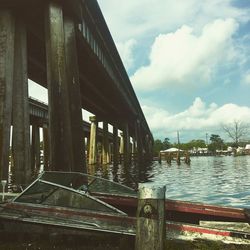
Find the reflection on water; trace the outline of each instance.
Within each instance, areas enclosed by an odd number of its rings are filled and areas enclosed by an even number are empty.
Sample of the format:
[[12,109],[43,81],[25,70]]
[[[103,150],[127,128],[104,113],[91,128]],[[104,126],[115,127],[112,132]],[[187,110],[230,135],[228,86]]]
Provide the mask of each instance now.
[[[183,200],[240,207],[250,207],[250,156],[240,156],[238,157],[226,156],[224,157],[192,157],[190,165],[182,164],[178,165],[174,162],[170,165],[164,162],[160,164],[157,162],[142,166],[134,165],[127,167],[121,165],[115,166],[111,165],[101,166],[89,166],[88,172],[95,175],[119,182],[132,187],[136,187],[139,182],[149,182],[167,186],[166,197],[172,199]],[[127,249],[133,249],[134,243],[130,240],[126,242],[112,239],[106,243],[107,239],[103,240],[90,239],[89,235],[87,239],[71,239],[65,236],[63,240],[55,238],[53,242],[49,239],[40,239],[21,238],[19,234],[12,239],[8,239],[2,235],[0,239],[0,249],[27,249],[31,250],[40,249],[47,249],[78,250],[82,249],[115,250],[122,249],[121,245]],[[130,244],[129,248],[126,247]]]
[[228,156],[222,157],[192,157],[190,166],[183,163],[179,166],[174,162],[170,165],[164,162],[160,164],[157,162],[144,166],[131,165],[130,167],[125,167],[121,165],[115,166],[110,165],[105,167],[101,166],[92,166],[89,172],[108,179],[116,181],[129,186],[136,187],[136,183],[141,182],[149,182],[166,185],[167,189],[166,194],[166,198],[173,199],[216,204],[227,206],[244,207],[250,208],[250,156],[240,156],[236,157]]

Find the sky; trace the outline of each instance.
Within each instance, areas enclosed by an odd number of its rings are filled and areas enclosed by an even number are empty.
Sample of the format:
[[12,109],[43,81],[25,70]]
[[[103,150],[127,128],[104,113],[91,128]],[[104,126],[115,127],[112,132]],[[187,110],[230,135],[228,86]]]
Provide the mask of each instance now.
[[179,130],[181,143],[196,139],[206,140],[206,135],[218,134],[226,141],[230,141],[222,128],[223,124],[230,124],[234,121],[239,121],[250,124],[250,102],[249,98],[250,86],[250,0],[135,0],[118,1],[114,0],[98,0],[101,9],[126,69],[154,138],[162,140],[167,137],[172,143],[177,140],[176,135]]
[[[206,140],[206,134],[218,134],[226,141],[230,141],[222,129],[223,124],[229,124],[235,121],[250,123],[250,102],[249,98],[250,86],[250,0],[130,0],[123,1],[111,0],[97,0],[119,52],[154,138],[163,140],[168,137],[172,143],[177,141],[177,131],[179,131],[181,142],[187,142],[193,139],[201,139]],[[31,95],[38,92],[43,96],[47,95],[45,90],[38,90],[36,85],[30,84],[29,90]]]

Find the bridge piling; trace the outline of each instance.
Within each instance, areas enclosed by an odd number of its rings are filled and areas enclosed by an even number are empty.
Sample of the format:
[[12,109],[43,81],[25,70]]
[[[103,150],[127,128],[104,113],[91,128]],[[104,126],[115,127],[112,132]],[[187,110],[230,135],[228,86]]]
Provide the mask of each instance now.
[[9,151],[10,143],[10,128],[11,124],[12,104],[13,77],[14,61],[14,47],[15,27],[15,23],[14,19],[13,14],[10,10],[6,9],[0,9],[0,65],[0,160],[1,176],[1,180],[8,180]]
[[71,127],[73,154],[73,171],[86,172],[85,155],[85,147],[83,139],[84,133],[82,123],[82,115],[81,106],[82,108],[80,93],[80,89],[79,74],[77,53],[76,42],[76,33],[75,28],[76,26],[73,19],[65,15],[64,20],[65,47],[66,70],[67,78],[67,91],[69,95],[69,108]]
[[48,129],[47,125],[43,125],[43,160],[44,170],[50,170],[49,161],[49,140]]
[[110,160],[109,150],[108,133],[108,123],[105,121],[103,121],[103,130],[102,151],[102,164],[108,164]]
[[30,148],[30,122],[29,115],[28,92],[27,51],[27,38],[26,25],[22,19],[22,18],[17,15],[16,17],[15,30],[15,45],[14,68],[13,98],[12,110],[12,114],[13,132],[12,136],[13,146],[13,158],[14,164],[13,175],[13,179],[16,185],[26,185],[30,182],[31,176]]
[[119,148],[118,147],[119,142],[118,141],[118,131],[117,126],[113,125],[113,165],[115,166],[119,165],[118,164]]
[[97,134],[98,122],[95,116],[91,116],[90,118],[91,124],[90,136],[89,145],[89,164],[96,164],[97,160]]
[[46,6],[45,17],[45,31],[46,45],[47,67],[47,77],[49,100],[49,119],[50,141],[50,148],[51,152],[50,157],[50,162],[54,169],[55,170],[71,171],[74,165],[73,156],[72,134],[69,109],[69,96],[67,86],[66,68],[65,49],[64,23],[63,18],[63,9],[59,2],[50,1]]
[[31,169],[33,173],[32,174],[36,173],[39,171],[40,167],[40,132],[39,125],[35,123],[33,123],[32,128],[32,136],[31,153]]
[[125,124],[123,131],[124,148],[124,163],[126,166],[131,162],[130,155],[130,142],[129,129],[128,124]]

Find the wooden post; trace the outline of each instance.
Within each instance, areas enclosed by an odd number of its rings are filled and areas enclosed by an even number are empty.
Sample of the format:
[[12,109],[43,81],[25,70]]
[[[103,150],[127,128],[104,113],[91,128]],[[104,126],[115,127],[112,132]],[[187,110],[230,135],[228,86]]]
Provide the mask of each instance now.
[[90,138],[89,147],[89,164],[96,164],[97,162],[97,132],[98,124],[97,120],[95,116],[92,116],[89,118],[91,122]]
[[143,152],[142,137],[141,124],[139,120],[137,119],[135,122],[135,133],[136,141],[137,151],[136,149],[137,153],[137,160],[140,164],[143,160]]
[[32,143],[31,148],[32,146],[31,153],[31,160],[32,164],[31,168],[33,172],[34,173],[38,173],[38,172],[40,169],[40,133],[39,126],[37,124],[33,124],[32,127]]
[[69,106],[69,96],[67,84],[65,49],[65,40],[63,16],[63,9],[61,5],[58,1],[49,1],[45,9],[45,32],[46,48],[47,70],[48,95],[49,97],[49,117],[50,163],[53,169],[57,171],[70,171],[74,168],[72,134]]
[[50,171],[49,164],[49,140],[48,129],[47,125],[44,125],[43,128],[43,158],[44,170],[48,171],[49,169]]
[[109,162],[109,152],[108,135],[108,123],[105,121],[103,121],[103,130],[102,147],[102,164],[108,164]]
[[137,214],[136,242],[135,250],[164,250],[165,243],[166,237],[165,209],[165,196],[166,186],[153,186],[149,184],[143,184],[139,183],[139,192]]
[[85,144],[83,140],[84,134],[82,123],[81,98],[80,86],[79,77],[78,60],[77,55],[75,25],[74,21],[65,15],[64,20],[65,48],[66,67],[67,79],[67,90],[69,97],[69,108],[71,128],[72,141],[73,153],[73,163],[72,171],[86,172],[85,149]]
[[124,127],[123,133],[124,147],[124,165],[129,166],[127,165],[131,162],[130,153],[130,143],[129,128],[127,122]]
[[15,21],[13,15],[10,10],[5,9],[1,9],[0,12],[0,161],[1,179],[8,180],[9,158],[10,136],[11,117],[12,111],[12,101],[13,79],[14,57],[14,43],[15,25]]
[[118,131],[117,126],[114,126],[113,124],[113,164],[114,166],[118,165],[118,158],[119,154],[118,143]]
[[161,155],[161,152],[159,152],[158,161],[161,165],[162,162]]
[[12,115],[13,129],[12,142],[13,140],[13,159],[14,163],[13,176],[13,180],[16,185],[28,185],[31,179],[31,173],[30,150],[30,123],[29,114],[28,93],[27,50],[27,37],[26,26],[23,20],[17,15],[16,19],[15,44],[14,71],[13,94]]

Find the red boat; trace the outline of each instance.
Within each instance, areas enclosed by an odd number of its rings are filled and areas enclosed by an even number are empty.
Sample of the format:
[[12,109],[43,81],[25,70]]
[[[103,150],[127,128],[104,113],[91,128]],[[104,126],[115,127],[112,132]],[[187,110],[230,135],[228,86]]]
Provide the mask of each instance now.
[[[21,232],[43,234],[56,233],[60,235],[84,235],[88,234],[95,235],[126,235],[134,237],[136,232],[137,192],[134,190],[123,185],[98,177],[80,173],[64,172],[43,172],[35,181],[13,200],[1,204],[0,213],[0,232],[9,234]],[[250,231],[248,211],[244,209],[241,209],[170,200],[166,200],[165,204],[166,210],[166,239],[176,240],[191,241],[199,239],[220,241],[225,243],[242,244],[250,244]]]

